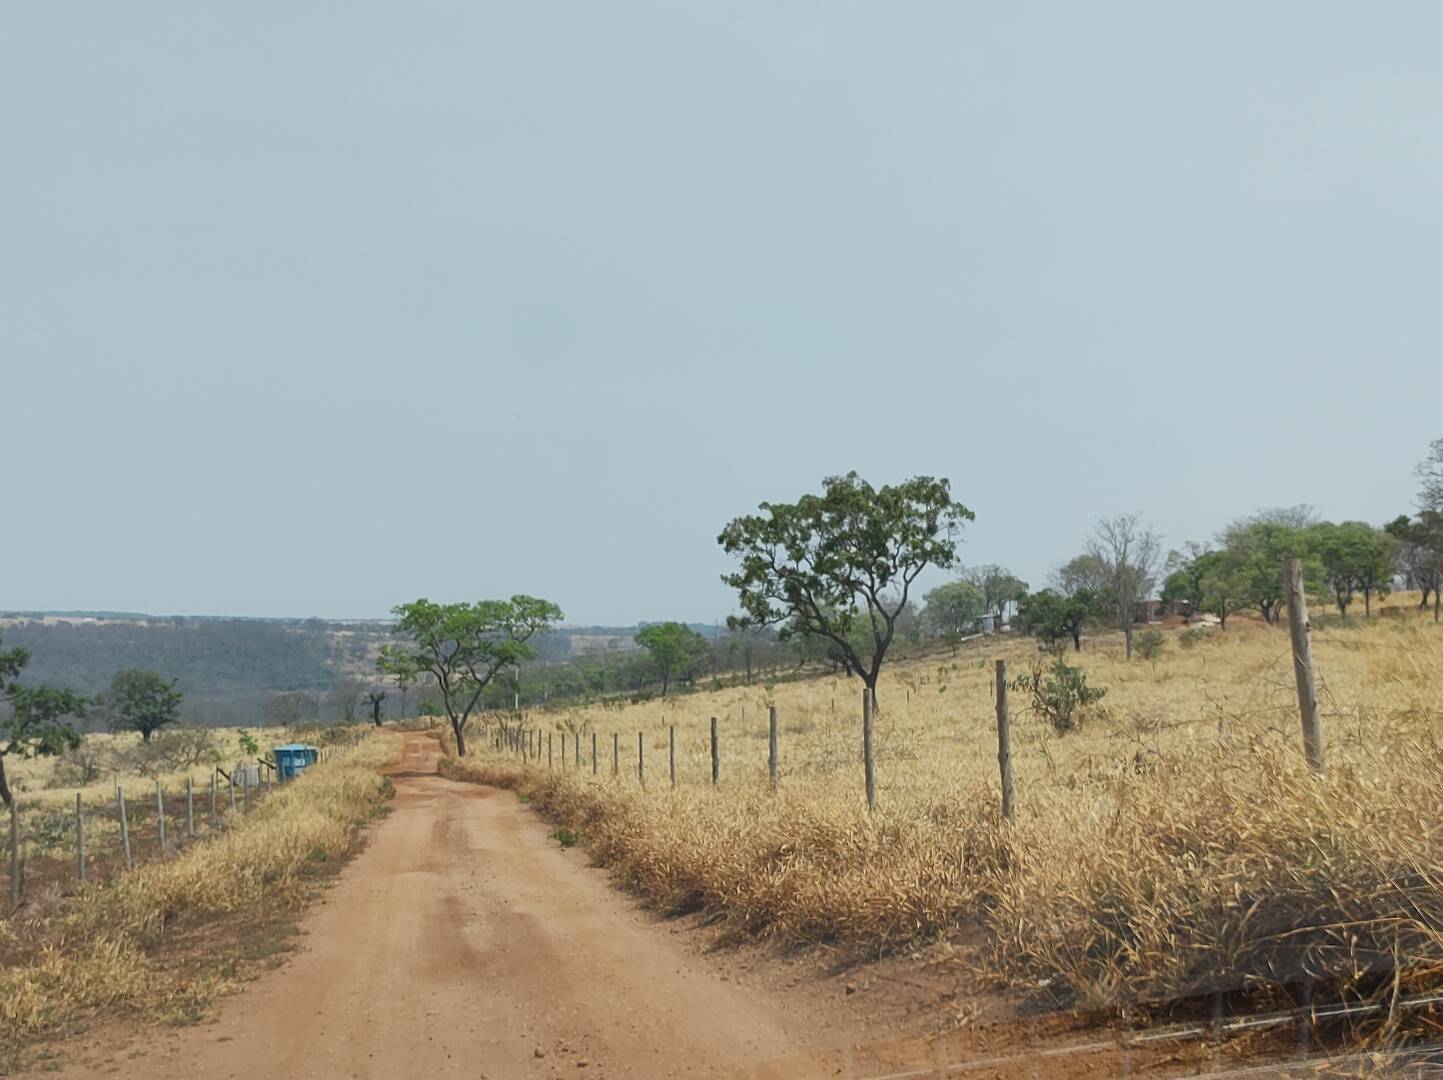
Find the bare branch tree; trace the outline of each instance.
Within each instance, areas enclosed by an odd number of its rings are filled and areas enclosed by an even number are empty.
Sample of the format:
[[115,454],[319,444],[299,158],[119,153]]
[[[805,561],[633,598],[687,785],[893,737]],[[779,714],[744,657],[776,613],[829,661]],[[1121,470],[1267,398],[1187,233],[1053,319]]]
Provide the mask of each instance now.
[[1133,617],[1135,605],[1148,597],[1156,582],[1161,550],[1160,539],[1156,532],[1142,523],[1140,515],[1130,514],[1101,519],[1097,523],[1094,535],[1087,544],[1087,554],[1102,572],[1108,598],[1111,602],[1125,637],[1127,659],[1131,660],[1133,649]]

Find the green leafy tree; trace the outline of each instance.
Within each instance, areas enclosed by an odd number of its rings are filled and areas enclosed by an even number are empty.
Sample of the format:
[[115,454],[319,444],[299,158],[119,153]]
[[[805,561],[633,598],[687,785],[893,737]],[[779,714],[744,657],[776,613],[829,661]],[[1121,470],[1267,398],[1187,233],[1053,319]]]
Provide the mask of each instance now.
[[1217,617],[1221,628],[1225,630],[1228,617],[1246,604],[1246,579],[1238,554],[1228,550],[1216,551],[1191,542],[1183,552],[1170,552],[1168,563],[1170,571],[1164,581],[1160,598],[1166,603],[1184,603],[1192,613],[1208,613]]
[[1163,604],[1172,609],[1183,607],[1185,616],[1195,614],[1203,610],[1203,595],[1201,581],[1206,564],[1202,560],[1210,551],[1206,545],[1190,541],[1180,550],[1170,551],[1164,563],[1164,578],[1159,597]]
[[458,755],[465,756],[465,728],[492,679],[536,655],[529,639],[551,628],[564,617],[560,608],[551,602],[518,594],[510,599],[439,604],[423,599],[391,609],[398,618],[394,631],[406,641],[384,647],[378,661],[379,670],[394,677],[412,679],[426,674],[433,678],[454,737]]
[[1241,599],[1238,607],[1256,609],[1267,623],[1276,624],[1285,606],[1286,591],[1282,568],[1288,559],[1299,558],[1303,565],[1305,582],[1311,590],[1322,586],[1322,567],[1310,543],[1309,532],[1293,523],[1304,508],[1295,508],[1287,512],[1292,517],[1284,519],[1281,512],[1268,512],[1230,524],[1220,537],[1224,550],[1228,552]]
[[1388,534],[1363,522],[1350,521],[1339,524],[1324,522],[1311,527],[1309,534],[1340,613],[1344,617],[1356,591],[1362,592],[1365,600],[1365,617],[1371,615],[1371,600],[1374,595],[1386,596],[1393,576],[1392,545]]
[[1051,647],[1071,640],[1075,651],[1081,651],[1082,631],[1087,624],[1102,617],[1109,606],[1091,590],[1086,588],[1078,588],[1068,596],[1051,589],[1044,589],[1022,596],[1018,606],[1018,624],[1024,632],[1035,637],[1045,646]]
[[1403,515],[1388,524],[1385,528],[1394,541],[1394,560],[1412,587],[1419,589],[1421,594],[1420,607],[1426,608],[1431,594],[1433,601],[1435,622],[1440,620],[1440,610],[1443,606],[1443,513],[1425,509],[1415,519]]
[[1045,718],[1059,735],[1076,730],[1081,726],[1082,712],[1102,699],[1106,693],[1106,689],[1088,686],[1085,673],[1080,669],[1067,664],[1061,656],[1057,656],[1048,664],[1044,664],[1042,656],[1037,658],[1028,672],[1017,677],[1011,684],[1012,689],[1025,692],[1031,697],[1029,706],[1034,713]]
[[1006,617],[1009,610],[1028,590],[1028,584],[1005,568],[996,564],[985,564],[962,570],[961,579],[970,583],[981,592],[983,599],[983,610],[980,614],[994,614],[1001,620]]
[[955,639],[971,632],[978,618],[988,609],[984,591],[970,580],[960,580],[938,586],[925,594],[922,621],[925,630],[935,636]]
[[0,723],[0,799],[7,807],[14,801],[5,770],[5,759],[12,756],[22,758],[51,755],[73,750],[81,745],[82,737],[73,724],[85,715],[86,699],[70,691],[43,686],[29,687],[20,685],[18,679],[31,658],[28,649],[18,646],[8,650],[0,649]]
[[168,680],[158,672],[131,668],[118,671],[111,682],[110,695],[114,710],[114,724],[117,729],[139,732],[143,742],[149,742],[154,732],[179,721],[183,694],[178,688],[176,679]]
[[666,696],[673,675],[687,676],[708,652],[707,642],[701,635],[684,624],[675,622],[664,622],[643,626],[634,638],[637,644],[647,651],[656,667],[662,683],[662,697]]
[[[952,498],[947,479],[918,477],[893,486],[875,488],[854,473],[825,479],[821,495],[805,495],[794,503],[762,503],[758,514],[736,518],[719,534],[718,543],[741,562],[737,572],[723,576],[723,581],[737,590],[744,613],[761,625],[782,625],[782,635],[804,633],[824,638],[834,646],[846,665],[872,692],[917,576],[928,566],[950,568],[956,561],[957,532],[974,514]],[[861,649],[853,631],[863,629]]]

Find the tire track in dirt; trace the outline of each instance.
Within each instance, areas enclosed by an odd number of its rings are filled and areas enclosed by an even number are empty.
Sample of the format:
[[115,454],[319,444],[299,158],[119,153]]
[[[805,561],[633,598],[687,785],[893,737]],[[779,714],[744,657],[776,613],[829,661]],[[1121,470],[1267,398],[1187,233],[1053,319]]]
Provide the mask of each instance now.
[[374,828],[367,846],[304,923],[305,945],[296,956],[221,1004],[213,1021],[189,1029],[143,1032],[124,1047],[102,1038],[55,1075],[357,1078],[460,1077],[468,1078],[810,1076],[854,1075],[866,1067],[846,1053],[815,1046],[816,1030],[762,992],[742,988],[642,914],[599,873],[558,848],[539,821],[509,793],[448,781],[434,774],[438,747],[428,736],[408,736],[404,762],[391,772],[397,788],[393,814]]

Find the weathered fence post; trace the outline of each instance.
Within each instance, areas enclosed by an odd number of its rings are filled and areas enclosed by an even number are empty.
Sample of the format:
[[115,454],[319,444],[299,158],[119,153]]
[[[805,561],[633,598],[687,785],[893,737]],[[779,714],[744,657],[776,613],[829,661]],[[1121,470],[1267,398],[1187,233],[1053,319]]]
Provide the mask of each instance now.
[[675,789],[676,783],[675,742],[675,724],[669,726],[669,769],[671,786]]
[[778,713],[777,708],[774,704],[769,707],[769,756],[768,761],[770,788],[775,792],[778,786]]
[[1285,580],[1289,624],[1296,684],[1301,718],[1305,755],[1310,768],[1321,771],[1325,766],[1325,738],[1318,704],[1310,640],[1310,631],[1300,559],[1289,559],[1285,566]]
[[161,780],[156,780],[156,794],[158,833],[158,846],[161,857],[165,856],[165,821],[163,791]]
[[210,823],[212,828],[216,827],[217,821],[218,773],[213,766],[210,788]]
[[195,838],[194,819],[194,807],[193,778],[187,774],[187,832],[188,838]]
[[[597,739],[597,732],[593,729],[591,736],[591,760],[593,776],[597,776],[598,770]],[[580,738],[579,733],[577,738]]]
[[553,746],[553,732],[548,732],[547,742],[548,762],[548,768],[554,767]]
[[719,759],[718,722],[716,717],[712,716],[710,722],[711,779],[714,787],[719,784]]
[[82,799],[81,794],[76,792],[76,838],[77,860],[77,877],[82,883],[85,879],[85,846]]
[[619,773],[619,733],[613,732],[613,777],[615,778]]
[[644,732],[638,731],[638,775],[639,783],[644,787]]
[[1005,660],[997,659],[996,664],[996,710],[998,745],[998,758],[1001,778],[1002,796],[1002,813],[1005,821],[1011,822],[1015,820],[1013,771],[1010,747],[1010,721],[1008,707],[1008,689]]
[[18,796],[12,796],[10,807],[10,901],[12,910],[19,905],[21,888],[20,875],[18,801]]
[[563,769],[565,764],[566,758],[565,745],[566,747],[566,734],[563,730],[560,737],[560,756]]
[[581,735],[579,731],[575,734],[574,745],[574,765],[578,771],[582,765],[581,746]]
[[869,810],[875,809],[875,764],[873,730],[875,700],[871,688],[863,688],[863,751],[867,805]]
[[228,777],[230,809],[231,815],[235,815],[237,808],[235,774],[236,770],[234,768]]
[[130,870],[133,864],[123,788],[117,785],[117,796],[122,844],[126,870]]

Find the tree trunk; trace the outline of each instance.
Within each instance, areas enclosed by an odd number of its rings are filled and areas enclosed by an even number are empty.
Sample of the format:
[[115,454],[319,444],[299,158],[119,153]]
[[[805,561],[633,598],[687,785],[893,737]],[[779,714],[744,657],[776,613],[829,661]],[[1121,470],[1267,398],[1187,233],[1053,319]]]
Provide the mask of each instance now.
[[457,756],[464,757],[466,753],[465,745],[464,730],[461,725],[453,721],[452,726],[456,744]]
[[1070,633],[1074,644],[1074,648],[1076,652],[1081,652],[1081,632],[1079,626],[1071,629]]
[[143,743],[148,743],[151,737],[152,731],[149,727],[142,727],[140,731]]
[[1131,661],[1133,653],[1133,637],[1132,620],[1128,618],[1124,627],[1126,654],[1126,660]]
[[1440,620],[1440,600],[1443,600],[1443,590],[1434,589],[1434,620],[1437,624]]
[[5,771],[3,754],[0,754],[0,801],[7,807],[12,803],[13,797],[8,784]]
[[1364,589],[1365,603],[1365,618],[1371,618],[1371,589]]

